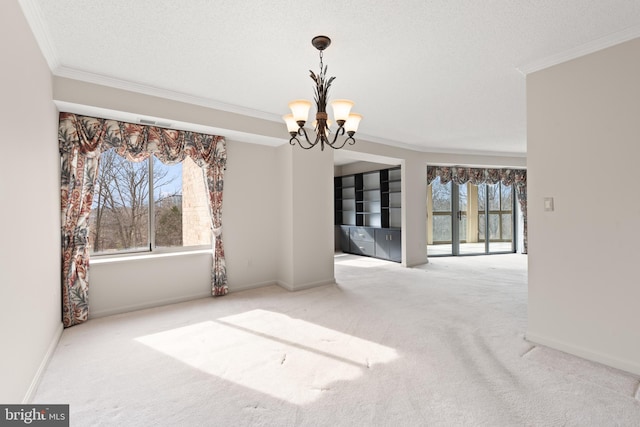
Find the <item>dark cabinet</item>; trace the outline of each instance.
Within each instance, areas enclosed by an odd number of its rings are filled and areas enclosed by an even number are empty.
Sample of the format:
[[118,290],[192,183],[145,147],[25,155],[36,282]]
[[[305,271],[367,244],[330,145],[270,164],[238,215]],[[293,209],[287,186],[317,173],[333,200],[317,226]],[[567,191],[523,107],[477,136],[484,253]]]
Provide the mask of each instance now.
[[402,258],[401,229],[387,229],[368,227],[350,226],[342,225],[338,227],[340,242],[340,247],[343,252],[379,258],[397,262],[401,262]]
[[402,257],[401,238],[401,230],[393,229],[375,229],[375,257],[386,259],[393,261],[400,262]]
[[348,226],[339,226],[339,246],[342,252],[350,252],[350,227]]
[[350,252],[358,255],[375,256],[375,229],[367,227],[350,227]]
[[340,229],[336,235],[340,240],[336,244],[343,252],[369,256],[400,262],[402,257],[401,236],[401,168],[394,168],[337,177],[334,178],[334,214],[335,226]]

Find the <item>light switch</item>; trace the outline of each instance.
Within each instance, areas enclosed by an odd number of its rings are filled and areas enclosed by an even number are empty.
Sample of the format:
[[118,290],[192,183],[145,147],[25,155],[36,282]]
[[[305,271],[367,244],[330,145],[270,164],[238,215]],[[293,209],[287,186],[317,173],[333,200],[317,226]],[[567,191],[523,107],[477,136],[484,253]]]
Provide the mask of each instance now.
[[554,211],[554,202],[553,197],[545,197],[544,200],[544,210],[547,211]]

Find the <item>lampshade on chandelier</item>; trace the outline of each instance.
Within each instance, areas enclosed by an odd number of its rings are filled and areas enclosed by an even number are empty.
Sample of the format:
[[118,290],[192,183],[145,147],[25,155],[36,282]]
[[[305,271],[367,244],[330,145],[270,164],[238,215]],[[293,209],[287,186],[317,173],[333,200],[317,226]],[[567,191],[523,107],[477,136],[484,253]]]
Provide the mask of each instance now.
[[[335,77],[326,78],[327,67],[323,63],[323,51],[330,45],[331,41],[329,37],[320,35],[312,38],[312,45],[319,51],[320,63],[320,71],[317,75],[310,69],[310,76],[316,84],[315,91],[315,101],[317,110],[314,125],[316,135],[310,139],[304,126],[308,119],[311,102],[306,100],[295,100],[289,103],[292,114],[283,115],[291,138],[289,142],[294,146],[296,142],[304,149],[311,149],[319,143],[322,151],[326,145],[334,149],[340,149],[348,143],[352,146],[356,142],[353,137],[363,116],[350,112],[353,105],[352,101],[341,99],[331,102],[334,120],[338,127],[333,136],[330,140],[330,122],[326,111],[329,89]],[[344,136],[345,131],[348,136],[342,142],[338,142],[338,137]],[[298,137],[305,137],[302,141]]]

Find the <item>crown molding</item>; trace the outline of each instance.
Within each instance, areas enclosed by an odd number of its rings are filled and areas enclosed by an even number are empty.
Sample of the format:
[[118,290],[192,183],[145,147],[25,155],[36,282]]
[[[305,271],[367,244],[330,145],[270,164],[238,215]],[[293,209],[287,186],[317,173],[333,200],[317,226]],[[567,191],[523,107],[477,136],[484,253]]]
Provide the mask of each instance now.
[[32,0],[18,0],[28,24],[30,27],[38,45],[52,73],[60,67],[60,63],[57,52],[51,40],[50,34],[41,13],[41,11],[36,2]]
[[558,64],[572,60],[627,41],[640,37],[640,24],[594,40],[584,44],[562,52],[532,62],[516,68],[521,73],[525,76],[534,72],[542,70]]
[[57,68],[53,75],[58,77],[67,78],[133,92],[200,106],[223,111],[266,120],[279,122],[281,120],[278,115],[209,99],[155,87],[140,83],[118,79],[90,72],[62,66]]
[[357,133],[358,136],[357,141],[361,141],[370,142],[393,147],[417,152],[433,154],[444,154],[465,155],[484,156],[503,157],[526,158],[528,153],[524,152],[491,151],[483,150],[455,149],[438,147],[430,145],[418,145],[401,142],[385,138],[377,137],[365,134]]

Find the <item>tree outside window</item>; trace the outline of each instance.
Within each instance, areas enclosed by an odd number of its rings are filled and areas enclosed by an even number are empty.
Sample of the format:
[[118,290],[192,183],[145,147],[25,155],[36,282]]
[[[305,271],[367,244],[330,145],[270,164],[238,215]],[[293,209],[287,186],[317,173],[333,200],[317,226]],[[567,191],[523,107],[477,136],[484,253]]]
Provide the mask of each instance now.
[[96,255],[127,252],[151,251],[161,248],[178,248],[188,246],[211,245],[210,222],[207,201],[207,196],[201,169],[189,158],[175,165],[165,165],[153,156],[143,162],[132,162],[118,155],[114,150],[110,149],[101,154],[99,172],[96,181],[91,215],[90,252]]

